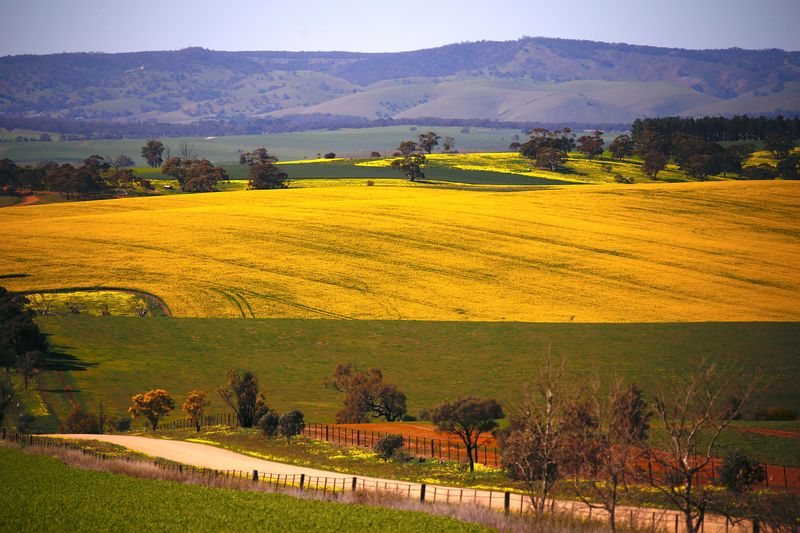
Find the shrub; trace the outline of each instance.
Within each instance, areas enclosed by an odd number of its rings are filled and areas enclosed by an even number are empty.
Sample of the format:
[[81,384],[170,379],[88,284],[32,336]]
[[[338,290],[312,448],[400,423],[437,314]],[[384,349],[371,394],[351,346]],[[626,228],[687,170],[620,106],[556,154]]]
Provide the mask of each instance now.
[[82,433],[95,434],[100,433],[100,425],[98,417],[88,412],[80,405],[75,405],[70,413],[65,420],[61,428],[64,433]]
[[741,176],[753,180],[771,180],[777,178],[779,174],[778,170],[773,166],[766,164],[759,164],[761,165],[742,168]]
[[765,468],[743,452],[739,451],[735,451],[728,454],[723,460],[719,472],[720,483],[733,493],[738,494],[742,494],[748,491],[752,487],[764,481],[766,476]]
[[395,456],[398,452],[402,450],[404,440],[402,436],[397,434],[389,434],[378,439],[374,446],[374,449],[382,459],[387,460]]
[[17,417],[16,431],[20,433],[30,433],[31,430],[35,421],[35,417],[29,413],[22,413]]
[[380,152],[376,151],[372,151],[370,155],[371,158],[380,158],[381,156]]
[[281,435],[287,438],[287,442],[291,440],[292,437],[301,434],[305,426],[304,417],[302,412],[298,410],[292,410],[281,415],[278,422],[279,431]]
[[762,409],[756,412],[754,415],[755,420],[774,421],[792,421],[798,419],[798,413],[794,410],[789,408],[775,407],[767,407],[766,409]]
[[336,157],[336,154],[332,152],[331,152],[324,154],[323,158],[324,157],[326,159],[332,159]]
[[268,409],[258,420],[257,425],[262,434],[267,437],[274,437],[278,432],[280,418],[276,412],[270,409]]
[[366,185],[369,186],[374,186],[375,182],[372,180],[367,180]]

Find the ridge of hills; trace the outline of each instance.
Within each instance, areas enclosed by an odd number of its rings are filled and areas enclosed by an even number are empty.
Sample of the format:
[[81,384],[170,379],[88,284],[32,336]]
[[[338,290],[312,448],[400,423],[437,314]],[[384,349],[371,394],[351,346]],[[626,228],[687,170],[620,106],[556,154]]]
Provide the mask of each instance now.
[[484,119],[508,122],[572,122],[595,123],[626,122],[641,116],[687,115],[800,114],[800,52],[777,50],[691,50],[561,39],[527,37],[513,41],[484,41],[453,44],[431,49],[392,53],[254,51],[230,52],[191,48],[175,51],[116,53],[73,53],[0,57],[0,114],[134,122],[190,122],[204,119],[241,120],[256,117],[287,117],[316,114],[377,119],[396,118]]

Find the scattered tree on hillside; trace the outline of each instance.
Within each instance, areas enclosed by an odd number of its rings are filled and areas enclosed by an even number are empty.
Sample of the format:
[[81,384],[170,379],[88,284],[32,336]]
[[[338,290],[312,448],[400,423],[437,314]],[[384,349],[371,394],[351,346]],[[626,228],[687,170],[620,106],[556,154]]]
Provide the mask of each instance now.
[[206,407],[210,404],[205,391],[197,390],[192,390],[187,395],[182,407],[188,421],[194,425],[197,432],[201,431],[200,430]]
[[164,152],[165,147],[159,140],[148,140],[141,150],[141,156],[145,159],[149,166],[154,168],[161,166],[163,160],[162,155]]
[[542,371],[533,387],[522,395],[522,399],[515,405],[510,416],[510,425],[498,435],[503,454],[503,464],[513,478],[523,480],[531,500],[532,508],[538,516],[544,514],[546,501],[560,475],[559,463],[562,459],[567,433],[564,428],[564,421],[571,401],[564,383],[564,363],[554,369],[548,350]]
[[568,127],[561,130],[551,131],[544,128],[536,128],[530,132],[530,139],[519,146],[520,154],[530,160],[531,164],[543,168],[547,168],[555,172],[566,162],[568,153],[575,148],[574,135]]
[[591,161],[596,157],[603,153],[604,142],[602,137],[603,132],[597,129],[591,136],[585,135],[578,138],[577,151],[582,153]]
[[430,409],[430,417],[437,430],[450,433],[459,437],[464,444],[469,463],[470,472],[474,472],[474,464],[478,459],[477,455],[481,434],[492,430],[497,427],[496,419],[501,419],[505,416],[499,403],[493,399],[468,396],[451,401],[441,403]]
[[6,158],[0,160],[0,191],[6,191],[11,192],[15,191],[18,185],[20,168],[10,159]]
[[278,422],[279,433],[287,439],[287,442],[290,442],[291,438],[302,433],[305,427],[305,422],[303,413],[298,410],[292,410],[281,415]]
[[121,168],[130,167],[136,165],[132,158],[124,154],[119,154],[111,160],[113,166],[117,168]]
[[455,143],[455,139],[450,136],[445,136],[442,145],[443,152],[448,154],[451,153],[455,153],[454,147]]
[[418,135],[418,144],[420,149],[430,154],[435,146],[437,146],[441,137],[434,132],[430,130],[429,132]]
[[720,435],[750,399],[757,379],[730,371],[724,372],[716,365],[703,360],[696,370],[675,375],[655,397],[654,403],[657,417],[664,428],[668,443],[664,450],[649,450],[649,457],[663,470],[663,475],[652,476],[651,484],[684,515],[684,527],[690,533],[701,532],[706,514],[713,506],[713,488],[698,483],[698,474],[708,467],[709,463],[716,454]]
[[155,389],[144,393],[137,394],[131,398],[132,405],[128,410],[133,418],[144,417],[148,420],[153,431],[157,430],[158,424],[160,419],[168,415],[169,411],[175,407],[175,402],[164,389]]
[[255,424],[258,410],[264,403],[264,398],[259,392],[258,380],[252,372],[248,371],[242,374],[232,369],[228,369],[225,384],[218,388],[217,392],[233,410],[241,427],[251,427]]
[[179,145],[179,158],[186,160],[194,160],[198,158],[196,158],[195,149],[194,145],[190,143],[186,140],[183,140]]
[[659,172],[666,168],[667,162],[667,157],[663,152],[655,151],[644,153],[643,160],[642,170],[651,180],[655,180]]
[[369,421],[370,417],[382,417],[391,422],[399,419],[407,413],[406,402],[406,397],[394,384],[386,383],[380,370],[373,368],[362,370],[352,363],[338,364],[333,375],[325,380],[325,386],[346,394],[344,402],[344,408],[337,413],[336,418],[338,423],[357,423]]
[[755,145],[748,143],[730,145],[719,154],[719,162],[720,170],[725,178],[727,171],[741,175],[744,164],[756,149]]
[[658,152],[667,156],[669,153],[669,142],[667,138],[652,129],[644,129],[633,133],[632,137],[634,144],[635,152],[642,157],[649,153]]
[[42,352],[37,350],[31,350],[17,356],[15,366],[22,376],[23,377],[24,389],[27,390],[36,370],[42,366],[44,362],[44,356]]
[[210,192],[216,190],[216,186],[219,181],[229,180],[229,177],[223,167],[215,166],[207,160],[195,160],[185,159],[178,157],[172,157],[167,160],[162,168],[162,172],[173,177],[177,180],[182,191],[187,192]]
[[391,166],[399,170],[413,182],[418,178],[424,178],[425,174],[422,170],[423,165],[427,162],[425,155],[420,150],[419,146],[413,141],[401,141],[395,156],[399,157],[391,162]]
[[705,181],[709,175],[716,174],[721,171],[721,162],[724,151],[719,144],[705,140],[697,136],[682,134],[676,134],[673,138],[673,151],[675,159],[681,169],[690,176],[701,181]]
[[632,138],[628,135],[618,135],[612,142],[609,147],[609,150],[614,158],[621,160],[634,154],[634,143]]
[[279,159],[269,153],[267,149],[262,147],[257,149],[252,152],[248,152],[240,154],[240,164],[245,165],[249,165],[249,188],[254,189],[282,189],[288,187],[287,179],[288,175],[280,170],[276,164]]

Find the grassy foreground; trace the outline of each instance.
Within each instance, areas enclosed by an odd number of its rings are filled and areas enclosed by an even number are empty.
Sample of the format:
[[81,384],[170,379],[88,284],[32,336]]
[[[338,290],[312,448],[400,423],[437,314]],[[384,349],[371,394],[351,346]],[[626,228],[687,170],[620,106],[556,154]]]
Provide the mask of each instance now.
[[[568,358],[568,376],[577,383],[585,383],[596,375],[604,379],[616,374],[638,383],[647,392],[654,391],[666,374],[693,367],[703,357],[722,362],[737,362],[746,370],[763,367],[766,384],[758,399],[760,404],[800,408],[800,352],[800,323],[603,324],[559,324],[393,321],[347,321],[280,319],[184,319],[78,316],[65,318],[41,317],[40,322],[56,350],[64,353],[53,365],[64,372],[45,372],[42,377],[48,399],[62,415],[69,403],[58,400],[70,395],[93,409],[102,399],[112,415],[124,412],[133,394],[155,387],[164,387],[178,399],[194,387],[212,391],[223,382],[226,367],[254,370],[270,405],[281,411],[297,407],[312,421],[331,421],[341,405],[341,395],[322,386],[324,377],[331,374],[337,363],[349,361],[382,369],[388,381],[398,384],[408,397],[411,414],[437,402],[466,394],[496,397],[505,401],[512,400],[541,367],[544,343],[551,343],[554,356]],[[226,408],[214,394],[211,412],[223,412]]]
[[796,296],[800,288],[800,274],[792,265],[800,251],[800,182],[720,182],[716,183],[574,186],[522,192],[484,192],[406,187],[335,187],[109,200],[0,209],[0,274],[10,290],[37,290],[97,286],[138,289],[161,297],[178,317],[269,317],[557,322],[791,321],[800,319]]
[[283,495],[254,493],[209,488],[164,481],[139,479],[99,472],[71,469],[53,458],[27,455],[18,450],[0,447],[0,469],[5,490],[0,491],[0,505],[3,509],[1,529],[5,531],[140,531],[150,529],[162,531],[241,531],[254,529],[276,531],[489,531],[479,526],[421,513],[298,499]]

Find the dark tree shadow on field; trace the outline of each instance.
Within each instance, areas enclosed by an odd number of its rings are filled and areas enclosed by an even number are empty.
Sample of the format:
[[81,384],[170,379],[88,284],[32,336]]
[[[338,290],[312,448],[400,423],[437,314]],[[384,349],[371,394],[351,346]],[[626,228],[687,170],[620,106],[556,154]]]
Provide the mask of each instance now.
[[83,361],[73,355],[66,352],[74,347],[53,345],[48,351],[45,364],[42,369],[46,371],[85,371],[90,368],[99,366],[99,363]]
[[30,277],[30,274],[22,273],[11,273],[9,274],[0,274],[0,279],[12,279]]

